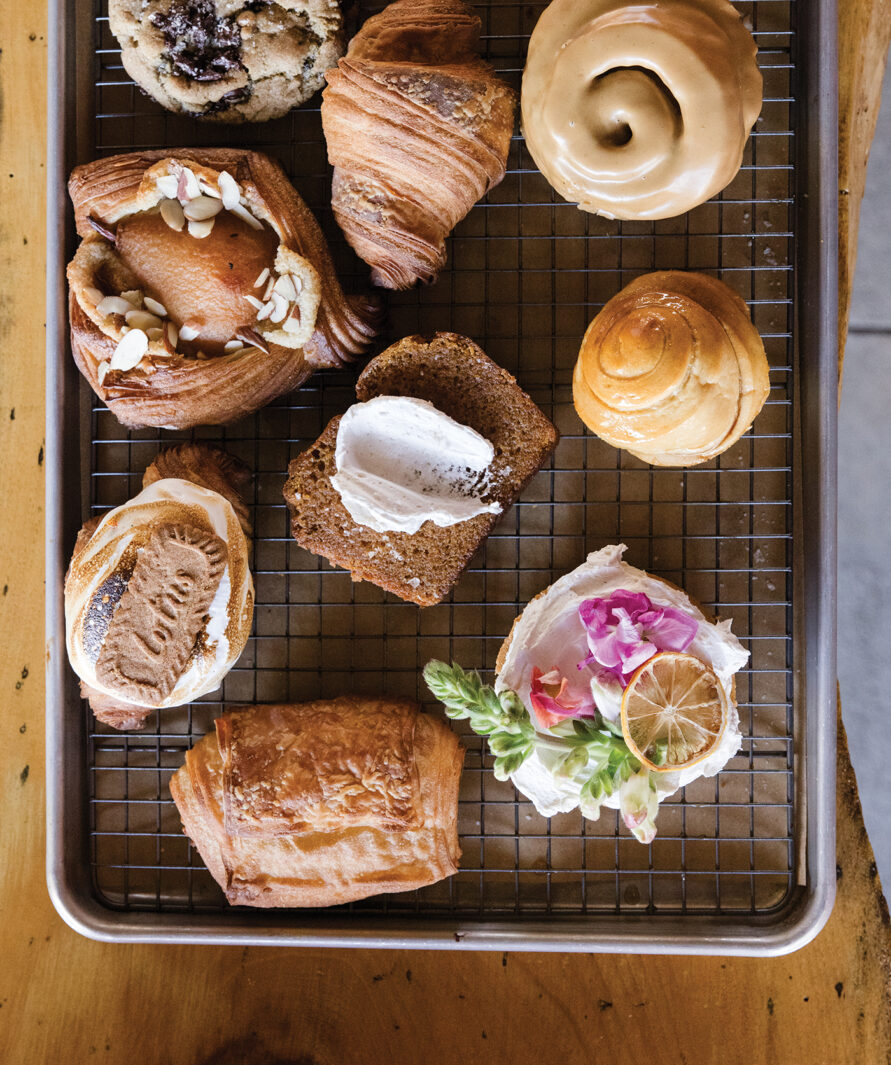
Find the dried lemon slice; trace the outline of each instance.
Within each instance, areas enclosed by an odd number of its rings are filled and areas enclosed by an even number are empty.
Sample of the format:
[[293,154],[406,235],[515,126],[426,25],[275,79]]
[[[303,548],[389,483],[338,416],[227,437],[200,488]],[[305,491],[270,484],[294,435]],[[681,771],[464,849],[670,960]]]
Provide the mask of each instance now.
[[726,724],[729,702],[726,692],[717,676],[704,662],[692,655],[676,652],[660,652],[642,664],[632,675],[622,697],[621,721],[624,738],[634,756],[651,770],[670,771],[688,767],[706,758],[718,745]]

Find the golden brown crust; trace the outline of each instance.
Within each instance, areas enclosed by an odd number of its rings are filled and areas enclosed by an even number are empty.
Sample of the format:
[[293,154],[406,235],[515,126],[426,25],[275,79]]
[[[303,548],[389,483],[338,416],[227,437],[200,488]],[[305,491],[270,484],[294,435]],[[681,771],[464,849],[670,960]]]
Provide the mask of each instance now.
[[129,731],[142,728],[146,718],[154,712],[151,708],[138,706],[115,700],[110,696],[93,688],[81,680],[80,687],[81,698],[87,700],[94,715],[99,722],[121,731]]
[[147,468],[143,476],[142,487],[146,487],[160,479],[171,477],[183,479],[216,492],[226,498],[233,507],[246,536],[251,537],[252,531],[248,508],[241,493],[251,483],[252,475],[247,465],[224,450],[208,444],[184,443],[163,449]]
[[382,286],[399,290],[434,280],[445,261],[445,238],[473,205],[503,178],[514,122],[515,94],[478,55],[480,21],[461,0],[397,0],[365,23],[337,67],[329,70],[321,109],[330,162],[334,167],[331,205],[351,247],[372,267],[372,280]]
[[596,435],[653,465],[696,465],[727,450],[749,429],[769,394],[769,368],[763,344],[741,297],[721,281],[706,275],[683,271],[662,271],[640,276],[609,301],[589,326],[581,347],[573,378],[573,400],[579,416]]
[[[69,183],[77,229],[83,243],[69,268],[72,351],[78,366],[93,389],[125,426],[185,428],[201,424],[224,424],[251,412],[302,384],[315,368],[341,366],[366,350],[376,333],[381,319],[380,302],[373,296],[346,296],[339,285],[326,243],[316,221],[279,166],[261,153],[235,149],[181,149],[138,152],[102,159],[73,170]],[[314,330],[302,347],[287,347],[281,329],[276,332],[267,354],[251,347],[206,361],[180,355],[153,366],[153,372],[112,373],[100,383],[100,363],[110,360],[117,344],[86,310],[90,304],[84,289],[93,283],[91,272],[111,245],[89,222],[90,217],[111,232],[121,217],[150,207],[156,200],[144,179],[147,169],[170,159],[215,173],[226,171],[236,179],[253,214],[276,229],[282,251],[294,253],[308,263],[307,294],[318,285],[320,296]]]
[[[328,706],[349,705],[351,714],[360,714],[362,706],[377,714],[389,708],[403,720],[408,712],[413,732],[410,760],[418,782],[414,785],[419,823],[412,827],[385,827],[371,813],[370,824],[326,822],[322,806],[316,812],[330,828],[280,834],[270,833],[268,823],[247,834],[233,835],[226,827],[226,807],[243,801],[226,775],[217,733],[209,733],[187,754],[185,763],[171,779],[170,789],[187,833],[231,903],[261,907],[333,905],[380,893],[415,889],[456,873],[460,851],[457,838],[457,792],[464,752],[456,737],[442,722],[418,713],[416,707],[403,701],[356,699],[334,701]],[[292,718],[304,712],[303,707],[252,707],[236,712],[243,717],[257,715],[269,724],[277,712]],[[330,780],[350,759],[351,745],[341,748],[324,769]],[[373,734],[380,759],[385,759],[389,749],[387,735]],[[281,735],[272,728],[264,739],[273,754],[281,744]],[[360,750],[371,735],[361,726],[355,736]],[[297,783],[292,797],[298,798],[302,785]],[[224,721],[230,723],[237,714],[226,714]],[[325,704],[307,704],[316,711]]]
[[255,707],[251,713],[227,713],[216,720],[217,741],[223,760],[225,828],[232,835],[285,835],[315,831],[334,831],[353,826],[399,829],[415,827],[421,822],[418,778],[412,747],[418,708],[413,703],[345,697],[297,705]]

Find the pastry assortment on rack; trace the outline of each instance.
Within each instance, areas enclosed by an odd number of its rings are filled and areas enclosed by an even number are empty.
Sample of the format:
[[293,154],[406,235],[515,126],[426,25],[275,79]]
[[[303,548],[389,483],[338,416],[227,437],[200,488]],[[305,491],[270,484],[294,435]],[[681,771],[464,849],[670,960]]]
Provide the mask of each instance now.
[[67,656],[98,719],[118,729],[137,729],[153,710],[179,706],[217,689],[242,652],[250,632],[253,615],[253,586],[248,560],[250,527],[240,491],[251,478],[242,464],[218,448],[195,444],[165,450],[145,472],[142,492],[126,503],[86,523],[79,533],[64,585]]
[[464,753],[457,738],[443,722],[418,712],[416,704],[400,700],[343,697],[297,705],[257,706],[225,713],[186,756],[185,763],[171,779],[170,789],[187,833],[230,903],[258,907],[303,907],[335,905],[386,892],[406,891],[434,883],[457,872],[460,853],[457,832],[458,788]]
[[727,450],[750,428],[769,394],[769,368],[764,346],[741,297],[721,281],[695,272],[665,271],[640,276],[611,299],[590,324],[583,340],[573,379],[573,397],[576,410],[589,429],[603,439],[653,465],[697,465]]
[[[383,318],[378,297],[343,295],[320,227],[276,163],[256,152],[231,148],[134,152],[78,167],[69,184],[81,244],[68,268],[72,350],[79,369],[100,399],[128,427],[182,428],[230,423],[300,385],[317,368],[342,366],[369,349]],[[330,0],[217,4],[212,0],[110,0],[110,23],[132,78],[170,110],[232,122],[275,118],[311,95],[328,75],[321,116],[333,175],[332,205],[337,222],[378,285],[398,290],[434,280],[446,261],[446,237],[477,201],[504,177],[516,95],[478,55],[481,22],[461,0],[397,0],[366,22],[343,57],[340,5]],[[727,624],[709,621],[681,590],[625,563],[621,544],[601,549],[526,605],[499,653],[494,690],[456,664],[429,663],[424,677],[449,714],[489,739],[498,778],[511,780],[542,814],[616,808],[639,841],[652,840],[659,801],[690,781],[719,772],[741,745],[734,677],[749,658]],[[345,697],[297,705],[256,706],[224,714],[190,752],[169,785],[187,832],[230,903],[251,906],[323,906],[432,884],[458,870],[457,795],[464,750],[447,727],[404,701]],[[372,360],[357,379],[356,401],[290,466],[284,495],[298,544],[420,607],[441,602],[491,530],[556,447],[558,431],[512,378],[465,336],[406,337]],[[531,155],[559,194],[609,218],[657,219],[685,212],[726,187],[737,171],[762,98],[754,41],[728,0],[552,0],[532,35],[522,91],[523,128]],[[186,444],[163,451],[145,472],[141,494],[82,527],[64,585],[69,660],[98,719],[119,729],[137,728],[153,710],[182,705],[216,689],[245,647],[253,617],[248,511],[238,491],[250,476],[230,455],[204,444]],[[585,333],[573,379],[575,410],[593,433],[653,465],[694,465],[724,452],[751,426],[769,392],[766,352],[741,298],[722,282],[695,272],[667,271],[639,277],[608,302]]]
[[357,380],[357,404],[330,422],[315,444],[291,463],[284,495],[290,511],[292,534],[302,546],[350,570],[354,580],[367,580],[423,607],[441,601],[493,527],[550,455],[559,439],[556,429],[510,376],[465,336],[440,332],[431,339],[408,336],[372,360]]
[[109,28],[120,44],[122,64],[133,81],[168,110],[222,122],[260,122],[279,117],[310,98],[324,83],[324,73],[343,53],[343,23],[339,0],[160,0],[109,0]]
[[701,776],[715,776],[738,750],[741,742],[734,678],[749,658],[727,622],[710,622],[682,590],[622,561],[625,545],[613,545],[590,554],[584,563],[533,598],[516,620],[497,657],[495,689],[481,685],[478,675],[440,662],[428,663],[424,678],[451,718],[468,718],[472,729],[488,738],[499,779],[510,779],[544,817],[579,808],[585,817],[597,820],[601,807],[619,809],[626,825],[640,842],[649,843],[655,835],[659,801]]
[[755,41],[729,0],[649,0],[637,3],[618,0],[552,0],[532,32],[522,84],[522,128],[530,154],[555,191],[584,210],[619,219],[658,219],[682,215],[721,191],[731,182],[741,166],[745,143],[762,107],[762,78],[757,65]]
[[480,20],[462,0],[397,0],[365,23],[339,64],[328,72],[322,107],[322,120],[333,174],[332,203],[335,216],[352,248],[371,266],[374,283],[392,289],[407,289],[419,281],[433,282],[446,261],[445,238],[478,200],[503,179],[514,124],[515,92],[478,56]]
[[326,242],[314,218],[277,164],[260,153],[237,149],[177,149],[175,156],[163,151],[138,152],[100,160],[75,169],[68,184],[81,243],[69,267],[71,340],[75,361],[95,392],[125,426],[177,428],[226,423],[248,414],[303,383],[315,368],[341,366],[366,350],[377,332],[382,312],[377,296],[344,296]]

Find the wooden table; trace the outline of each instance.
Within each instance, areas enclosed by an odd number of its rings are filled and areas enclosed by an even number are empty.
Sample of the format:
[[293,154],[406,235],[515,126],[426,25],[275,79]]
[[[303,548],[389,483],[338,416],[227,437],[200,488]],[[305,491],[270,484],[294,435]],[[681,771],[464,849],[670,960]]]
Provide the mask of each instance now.
[[[93,944],[68,929],[52,910],[44,884],[43,595],[43,324],[46,13],[40,6],[5,0],[0,11],[0,277],[0,649],[0,787],[2,794],[0,893],[0,1061],[8,1065],[80,1065],[92,1061],[141,1065],[327,1065],[335,1063],[510,1062],[586,1061],[798,1065],[878,1065],[891,1060],[889,993],[891,932],[842,731],[838,761],[838,901],[828,925],[813,943],[791,957],[769,960],[552,955],[121,946]],[[891,0],[842,0],[841,97],[842,283],[845,312],[856,250],[856,226],[891,26]]]

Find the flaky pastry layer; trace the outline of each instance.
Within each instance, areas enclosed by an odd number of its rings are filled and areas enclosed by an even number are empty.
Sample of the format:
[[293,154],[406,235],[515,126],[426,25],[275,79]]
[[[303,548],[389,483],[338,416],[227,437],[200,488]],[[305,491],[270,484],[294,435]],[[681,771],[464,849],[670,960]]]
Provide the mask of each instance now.
[[[315,220],[279,166],[263,154],[239,149],[181,149],[137,152],[96,161],[75,169],[68,184],[81,245],[69,267],[71,342],[76,363],[96,393],[123,424],[132,427],[156,426],[179,429],[202,424],[223,424],[238,419],[302,384],[316,368],[341,366],[366,350],[378,330],[382,311],[377,297],[345,296],[338,281],[325,240]],[[212,184],[225,171],[240,186],[243,210],[274,231],[280,244],[275,268],[295,274],[302,287],[298,298],[305,330],[296,334],[264,328],[263,351],[249,344],[238,351],[203,360],[181,354],[149,359],[126,373],[107,372],[122,332],[97,313],[95,299],[97,271],[115,267],[114,228],[124,218],[158,207],[157,174],[166,167],[173,175],[186,168]]]
[[[348,697],[331,701],[291,706],[257,706],[227,714],[187,753],[185,763],[171,779],[170,788],[187,833],[231,903],[261,907],[334,905],[385,892],[406,891],[433,883],[456,872],[460,852],[457,836],[457,792],[464,752],[454,734],[440,721],[419,713],[416,706],[401,701]],[[308,816],[304,830],[280,832],[274,827],[276,806],[263,804],[264,819],[247,832],[245,820],[232,832],[233,817],[254,809],[254,798],[232,776],[232,749],[228,737],[231,726],[252,736],[251,750],[266,766],[276,793],[282,828],[291,829],[295,808]],[[388,769],[393,759],[392,802],[410,816],[410,822],[401,828],[381,808],[381,797],[390,794]],[[313,728],[320,714],[341,719],[340,742],[329,747],[330,736]],[[355,771],[358,765],[377,767],[367,786]],[[315,785],[302,767],[315,763],[320,781]],[[381,721],[390,713],[397,719],[392,727],[381,728]],[[410,787],[405,789],[403,768],[409,768]],[[348,794],[351,813],[341,803]]]

